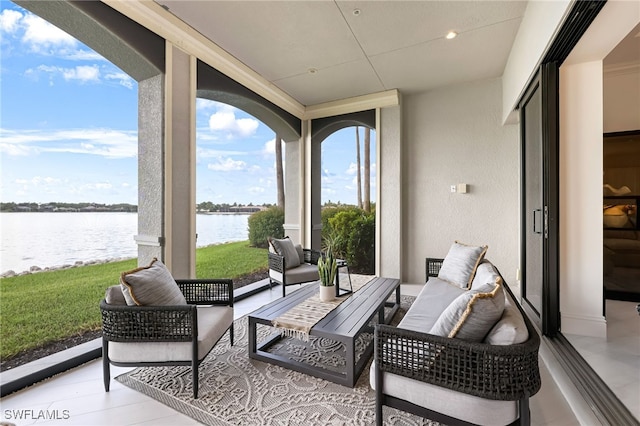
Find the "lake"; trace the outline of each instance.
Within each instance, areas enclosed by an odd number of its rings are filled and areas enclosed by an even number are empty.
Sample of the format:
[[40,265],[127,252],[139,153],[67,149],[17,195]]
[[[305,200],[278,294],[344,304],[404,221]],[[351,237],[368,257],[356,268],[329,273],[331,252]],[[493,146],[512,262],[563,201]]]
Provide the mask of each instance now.
[[[12,270],[18,273],[29,269],[33,266],[44,268],[73,264],[80,261],[105,260],[137,257],[137,246],[133,238],[137,233],[137,213],[116,213],[108,212],[86,213],[0,213],[0,273]],[[248,240],[248,214],[197,214],[196,218],[197,246],[200,247],[224,242]]]

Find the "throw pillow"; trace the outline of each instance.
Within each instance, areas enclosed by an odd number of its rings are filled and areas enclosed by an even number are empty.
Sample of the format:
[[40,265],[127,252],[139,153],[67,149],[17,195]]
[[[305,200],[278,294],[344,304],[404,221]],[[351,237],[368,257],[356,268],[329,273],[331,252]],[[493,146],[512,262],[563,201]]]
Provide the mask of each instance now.
[[495,283],[488,283],[475,290],[470,290],[457,297],[442,313],[429,332],[431,334],[473,342],[481,342],[501,317],[504,311],[505,299],[501,278],[497,277]]
[[107,288],[105,295],[105,300],[107,304],[114,305],[127,305],[126,299],[125,299],[121,288],[118,284]]
[[120,284],[126,301],[129,306],[164,305],[183,305],[187,304],[186,300],[177,284],[164,264],[160,261],[154,258],[149,266],[137,268],[133,270],[122,273],[120,277]]
[[279,255],[284,257],[285,263],[285,268],[290,269],[294,268],[300,265],[300,259],[297,251],[292,241],[288,236],[283,239],[270,239],[271,243],[276,251]]
[[487,250],[488,246],[471,246],[455,241],[443,261],[438,277],[455,285],[462,288],[469,288],[473,279],[476,269],[483,258]]

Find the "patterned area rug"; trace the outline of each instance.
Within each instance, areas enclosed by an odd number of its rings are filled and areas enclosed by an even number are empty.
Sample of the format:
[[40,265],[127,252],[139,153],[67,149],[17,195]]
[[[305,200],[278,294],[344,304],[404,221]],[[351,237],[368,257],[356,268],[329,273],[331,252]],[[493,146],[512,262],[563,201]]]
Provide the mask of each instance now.
[[[248,321],[246,316],[235,321],[235,345],[230,347],[227,333],[216,346],[200,366],[199,399],[193,399],[190,367],[150,367],[138,368],[116,378],[119,382],[185,414],[204,424],[215,425],[375,425],[375,392],[370,388],[368,365],[353,389],[277,366],[249,359],[247,344]],[[335,369],[340,369],[344,362],[342,345],[329,340],[311,336],[309,343],[286,337],[271,349]],[[384,406],[384,425],[436,425],[436,423]],[[397,324],[415,298],[402,295],[401,308],[396,315],[393,322]],[[259,340],[266,337],[273,329],[265,327],[258,329]],[[372,338],[371,334],[365,334],[361,343]]]

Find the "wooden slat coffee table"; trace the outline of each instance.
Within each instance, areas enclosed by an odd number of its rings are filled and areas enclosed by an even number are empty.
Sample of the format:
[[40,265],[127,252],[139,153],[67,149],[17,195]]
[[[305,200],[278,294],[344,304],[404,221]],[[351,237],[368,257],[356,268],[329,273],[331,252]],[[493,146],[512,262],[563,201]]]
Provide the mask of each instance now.
[[[291,359],[286,356],[267,352],[268,348],[282,337],[278,330],[258,346],[257,337],[257,324],[271,325],[273,320],[319,291],[318,285],[310,284],[249,314],[249,357],[274,364],[353,388],[373,352],[373,340],[369,343],[360,357],[356,361],[356,340],[361,333],[371,329],[370,322],[377,313],[379,323],[389,324],[400,305],[400,283],[398,279],[376,277],[360,290],[352,294],[312,328],[309,335],[331,339],[344,344],[346,351],[346,371],[338,372]],[[387,301],[395,291],[395,301]],[[385,316],[385,306],[390,308]]]

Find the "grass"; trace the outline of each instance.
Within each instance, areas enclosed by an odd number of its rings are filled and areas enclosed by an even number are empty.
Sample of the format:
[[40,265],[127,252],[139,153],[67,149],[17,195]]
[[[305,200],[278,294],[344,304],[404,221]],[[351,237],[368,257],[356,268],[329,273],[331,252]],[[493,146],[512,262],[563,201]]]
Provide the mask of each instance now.
[[[98,302],[104,297],[105,289],[118,283],[120,273],[137,267],[136,259],[84,266],[61,270],[57,270],[0,279],[0,358],[7,359],[21,352],[88,331],[101,329],[101,322]],[[196,250],[196,265],[197,277],[235,278],[265,269],[267,265],[267,250],[250,247],[248,241],[243,241],[200,248]]]

